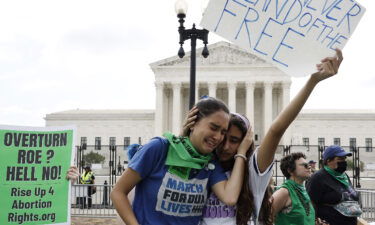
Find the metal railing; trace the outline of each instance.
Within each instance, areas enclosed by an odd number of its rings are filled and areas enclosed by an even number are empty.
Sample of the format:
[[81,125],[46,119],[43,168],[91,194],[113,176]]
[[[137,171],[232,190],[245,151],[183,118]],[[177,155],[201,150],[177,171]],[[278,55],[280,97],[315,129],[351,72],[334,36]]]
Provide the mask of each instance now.
[[[110,185],[105,184],[101,185],[81,184],[72,185],[71,194],[71,216],[96,217],[115,217],[116,213],[109,195],[113,187]],[[89,191],[95,189],[96,189],[96,192],[90,196],[88,195]]]
[[[110,185],[105,184],[103,185],[85,185],[78,184],[72,185],[71,198],[71,216],[88,217],[116,217],[116,211],[109,196],[110,192],[113,187]],[[358,191],[360,194],[360,203],[363,211],[362,218],[369,222],[375,222],[375,190],[369,190],[359,189]],[[89,204],[88,191],[90,187],[96,187],[96,193],[91,195],[91,204]]]
[[[126,152],[127,146],[121,145],[102,145],[98,146],[85,144],[81,146],[76,146],[77,149],[76,154],[76,164],[80,172],[82,172],[86,154],[93,152],[97,153],[105,157],[105,160],[102,164],[104,168],[100,171],[101,175],[107,175],[111,177],[108,179],[109,184],[116,184],[116,179],[117,169],[120,165],[120,168],[124,166],[125,162],[127,163],[127,159]],[[362,174],[361,169],[361,157],[364,164],[373,162],[375,158],[372,153],[375,149],[371,147],[342,146],[346,151],[350,151],[354,154],[351,158],[353,165],[353,170],[351,170],[351,174],[353,186],[357,188],[361,188],[360,179]],[[304,152],[308,160],[313,160],[318,162],[317,169],[323,166],[322,153],[327,146],[323,145],[297,145],[278,145],[276,153],[276,159],[281,159],[281,157],[294,152]]]
[[360,194],[360,202],[363,213],[360,217],[364,219],[368,222],[375,222],[375,190],[358,190]]

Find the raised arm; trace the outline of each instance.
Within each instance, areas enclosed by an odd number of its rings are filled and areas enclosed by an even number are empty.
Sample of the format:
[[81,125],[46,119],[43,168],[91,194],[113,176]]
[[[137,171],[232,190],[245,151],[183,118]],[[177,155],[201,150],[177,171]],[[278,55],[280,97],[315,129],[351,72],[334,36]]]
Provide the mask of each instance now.
[[[212,186],[212,189],[215,194],[221,201],[227,205],[231,205],[232,206],[236,204],[241,191],[242,186],[244,178],[244,173],[246,162],[245,158],[241,157],[235,157],[235,162],[231,174],[230,178],[228,180],[219,182]],[[253,132],[250,127],[247,132],[239,147],[236,154],[245,156],[251,145],[253,141]]]
[[130,168],[127,168],[114,187],[110,195],[113,203],[119,215],[122,219],[127,225],[137,225],[139,224],[132,209],[128,195],[130,191],[134,188],[137,183],[141,181],[141,176],[135,171]]
[[336,74],[343,59],[342,52],[338,49],[336,49],[336,55],[333,57],[328,57],[322,60],[320,64],[317,65],[317,72],[311,75],[309,79],[303,87],[290,103],[282,111],[272,123],[263,140],[258,151],[258,156],[257,161],[260,172],[264,172],[267,168],[273,161],[276,150],[281,138],[286,130],[296,117],[299,113],[313,90],[317,84],[321,81],[330,77]]

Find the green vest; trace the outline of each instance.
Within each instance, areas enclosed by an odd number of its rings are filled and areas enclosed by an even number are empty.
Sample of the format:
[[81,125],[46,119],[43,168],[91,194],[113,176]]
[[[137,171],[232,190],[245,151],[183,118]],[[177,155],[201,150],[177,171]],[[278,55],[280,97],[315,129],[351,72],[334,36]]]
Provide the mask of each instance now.
[[[305,188],[301,185],[300,190],[302,190],[302,194],[308,199],[308,203],[310,206],[310,211],[308,216],[301,201],[298,196],[297,191],[294,186],[295,185],[299,185],[293,181],[290,180],[281,185],[281,188],[285,188],[289,191],[289,195],[291,199],[292,204],[292,208],[290,212],[286,213],[281,212],[281,211],[277,214],[275,222],[275,225],[315,225],[315,212]],[[293,186],[292,181],[294,184]]]

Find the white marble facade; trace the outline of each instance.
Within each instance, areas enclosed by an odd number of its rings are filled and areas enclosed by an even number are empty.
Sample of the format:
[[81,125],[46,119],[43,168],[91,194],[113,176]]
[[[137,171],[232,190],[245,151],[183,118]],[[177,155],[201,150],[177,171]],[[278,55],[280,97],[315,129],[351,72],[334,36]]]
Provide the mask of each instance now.
[[[253,125],[257,139],[261,139],[274,118],[289,101],[291,78],[270,64],[251,54],[231,44],[224,42],[220,42],[209,46],[210,56],[206,59],[199,55],[201,49],[197,49],[196,93],[196,101],[201,96],[206,95],[218,98],[222,100],[227,104],[230,111],[246,115]],[[150,65],[155,75],[156,97],[155,124],[155,135],[159,135],[168,130],[178,134],[182,122],[188,112],[189,96],[189,78],[190,58],[188,53],[182,60],[176,56],[155,62]]]
[[[222,99],[228,106],[230,110],[246,115],[253,125],[256,137],[256,144],[259,144],[271,122],[290,100],[290,91],[291,79],[278,69],[255,56],[242,50],[234,45],[224,42],[219,42],[209,46],[210,55],[206,60],[200,55],[201,49],[197,49],[196,97],[206,95]],[[144,143],[154,136],[160,135],[166,131],[178,132],[188,110],[190,56],[188,52],[182,60],[175,56],[152,63],[150,66],[155,74],[156,100],[156,110],[72,110],[48,114],[46,114],[46,126],[75,124],[78,128],[77,141],[82,137],[87,137],[87,145],[94,145],[95,137],[102,137],[102,145],[109,145],[109,137],[116,137],[116,144],[124,146],[124,137],[130,137],[131,143],[138,143],[139,139]],[[306,110],[301,113],[285,134],[281,143],[287,145],[303,145],[307,138],[309,145],[318,145],[318,140],[323,138],[325,146],[334,144],[334,139],[340,138],[340,144],[344,146],[350,146],[350,139],[355,139],[356,146],[366,146],[375,139],[375,110]],[[375,152],[365,152],[366,159],[375,160]]]
[[[125,139],[129,139],[129,144],[138,143],[143,144],[150,140],[153,136],[154,128],[154,110],[84,110],[79,109],[75,110],[70,110],[48,114],[45,116],[46,126],[54,126],[75,125],[77,128],[76,141],[76,145],[81,145],[82,138],[86,138],[87,149],[90,151],[100,152],[106,159],[104,166],[107,167],[109,159],[109,152],[108,150],[111,138],[115,140],[115,145],[120,145],[117,152],[121,162],[128,159],[124,151]],[[95,148],[95,138],[100,138],[100,149]]]

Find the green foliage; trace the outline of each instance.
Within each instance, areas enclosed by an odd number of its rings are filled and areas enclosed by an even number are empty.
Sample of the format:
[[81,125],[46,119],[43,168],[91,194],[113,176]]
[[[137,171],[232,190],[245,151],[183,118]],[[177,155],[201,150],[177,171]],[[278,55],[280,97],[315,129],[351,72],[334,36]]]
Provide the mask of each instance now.
[[[347,161],[348,167],[346,167],[350,170],[353,170],[354,164],[352,160],[348,159],[345,161]],[[362,161],[360,161],[360,163],[359,167],[361,172],[365,171],[364,170],[364,162]]]
[[105,157],[97,153],[93,152],[90,152],[84,155],[84,165],[98,164],[102,164],[105,160]]

